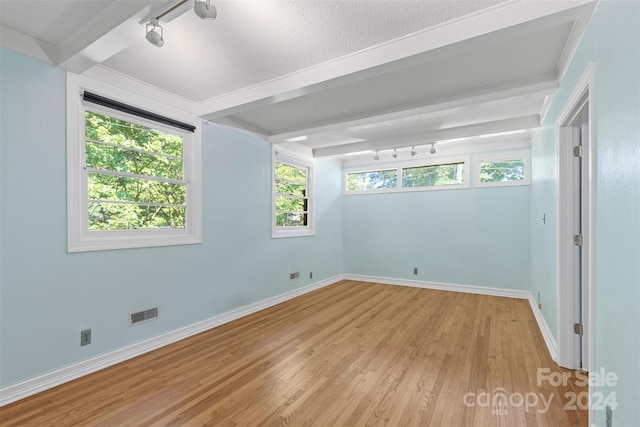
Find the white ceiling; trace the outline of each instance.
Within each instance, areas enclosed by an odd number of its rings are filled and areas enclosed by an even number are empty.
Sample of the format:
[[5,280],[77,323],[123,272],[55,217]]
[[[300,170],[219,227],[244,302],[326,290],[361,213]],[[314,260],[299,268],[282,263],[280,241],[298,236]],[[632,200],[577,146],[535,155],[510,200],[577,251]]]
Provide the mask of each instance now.
[[144,40],[145,22],[175,4],[179,0],[0,0],[0,43],[77,73],[115,72],[182,98],[201,117],[253,132],[276,144],[295,139],[313,149],[316,156],[339,155],[355,151],[390,149],[508,130],[537,128],[548,97],[552,95],[595,4],[595,0],[447,0],[443,1],[237,0],[212,0],[219,12],[216,21],[202,21],[190,10],[193,0],[179,8],[180,15],[164,23],[165,46],[158,48]]

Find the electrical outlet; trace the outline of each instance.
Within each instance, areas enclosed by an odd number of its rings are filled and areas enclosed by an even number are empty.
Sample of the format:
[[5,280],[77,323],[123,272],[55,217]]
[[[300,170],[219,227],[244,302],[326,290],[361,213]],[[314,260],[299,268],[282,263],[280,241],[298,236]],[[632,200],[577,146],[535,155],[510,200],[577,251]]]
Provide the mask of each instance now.
[[612,427],[612,410],[610,406],[608,404],[605,408],[606,416],[606,427]]
[[418,268],[416,267],[414,267],[413,272],[414,275],[418,275]]
[[91,329],[88,329],[81,331],[81,340],[80,345],[83,346],[87,345],[91,343]]

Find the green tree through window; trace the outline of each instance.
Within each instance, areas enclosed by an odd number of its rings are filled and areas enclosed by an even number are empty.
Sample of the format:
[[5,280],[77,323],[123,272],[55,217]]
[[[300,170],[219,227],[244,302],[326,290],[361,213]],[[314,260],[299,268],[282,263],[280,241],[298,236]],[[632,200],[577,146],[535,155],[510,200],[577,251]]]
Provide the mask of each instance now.
[[89,111],[85,112],[85,148],[87,176],[89,230],[116,230],[172,228],[184,228],[186,219],[186,182],[183,175],[183,138],[177,135]]
[[464,163],[450,163],[452,164],[432,165],[404,168],[402,170],[402,187],[424,187],[431,186],[454,185],[462,184],[464,181]]
[[276,212],[276,227],[303,227],[308,225],[308,193],[307,169],[278,162],[275,162],[275,169]]
[[397,169],[388,169],[390,170],[369,171],[365,172],[349,173],[347,176],[347,191],[361,191],[394,188],[397,186]]
[[490,162],[484,162],[480,164],[480,182],[495,182],[520,181],[525,179],[524,164],[524,159],[518,159],[516,160],[509,160]]

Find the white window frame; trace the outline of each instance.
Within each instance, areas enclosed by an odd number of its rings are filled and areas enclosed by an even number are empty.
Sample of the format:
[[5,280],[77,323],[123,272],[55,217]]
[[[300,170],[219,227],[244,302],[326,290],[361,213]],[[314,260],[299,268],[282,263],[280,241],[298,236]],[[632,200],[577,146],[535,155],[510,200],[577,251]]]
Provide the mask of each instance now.
[[[88,78],[67,73],[67,229],[68,235],[67,252],[77,252],[178,245],[202,243],[202,136],[201,121],[194,116],[151,100]],[[85,105],[81,95],[85,90],[140,108],[192,124],[197,124],[195,132],[189,133],[151,121],[95,105],[89,105],[89,110],[184,136],[183,157],[184,179],[188,182],[186,186],[187,205],[186,209],[185,228],[175,229],[115,230],[89,230],[88,221],[88,180],[85,165]]]
[[[493,187],[518,186],[531,184],[531,165],[530,150],[519,150],[514,151],[495,153],[482,153],[474,156],[474,187],[480,188]],[[487,162],[499,162],[509,160],[517,160],[522,158],[524,161],[524,179],[516,181],[484,182],[480,182],[480,176],[481,164]]]
[[[379,194],[388,193],[426,191],[437,191],[470,188],[471,174],[469,155],[459,155],[455,156],[438,157],[431,159],[420,159],[408,161],[396,162],[392,162],[381,164],[370,164],[366,166],[351,167],[343,169],[343,195]],[[402,187],[402,169],[407,168],[443,165],[454,163],[464,163],[465,177],[463,184],[442,185],[415,187]],[[347,190],[348,181],[347,174],[366,172],[370,172],[386,170],[396,169],[397,182],[395,188],[388,188],[367,190],[351,191]]]
[[[272,152],[271,196],[271,234],[272,238],[282,238],[311,236],[315,235],[315,189],[314,166],[313,158],[304,156],[278,147],[273,147]],[[275,178],[276,162],[286,164],[295,167],[307,169],[307,226],[303,227],[288,227],[276,225],[276,195]]]

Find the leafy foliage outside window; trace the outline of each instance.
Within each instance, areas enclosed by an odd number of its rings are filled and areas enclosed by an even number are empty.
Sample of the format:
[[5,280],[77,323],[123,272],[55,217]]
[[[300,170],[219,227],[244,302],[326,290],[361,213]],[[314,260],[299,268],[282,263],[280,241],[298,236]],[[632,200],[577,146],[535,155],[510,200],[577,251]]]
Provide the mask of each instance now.
[[307,168],[298,167],[279,162],[275,162],[275,181],[276,203],[276,227],[304,227],[308,225],[308,172]]
[[394,188],[397,186],[397,169],[390,169],[386,170],[347,173],[347,191],[361,191]]
[[425,165],[413,167],[396,168],[376,171],[353,172],[347,173],[347,191],[371,191],[398,188],[398,175],[401,174],[401,188],[429,187],[433,186],[456,185],[464,184],[465,162],[456,162],[456,163],[433,165]]
[[489,182],[499,182],[520,181],[525,179],[525,163],[524,159],[517,159],[515,160],[508,160],[492,162],[482,162],[480,165],[480,183]]
[[456,163],[436,165],[432,165],[402,168],[402,187],[420,187],[450,185],[458,185],[464,183],[464,162]]
[[142,229],[185,228],[186,208],[186,183],[183,173],[183,137],[176,135],[89,111],[85,112],[85,160],[88,184],[88,214],[90,230],[121,230]]

